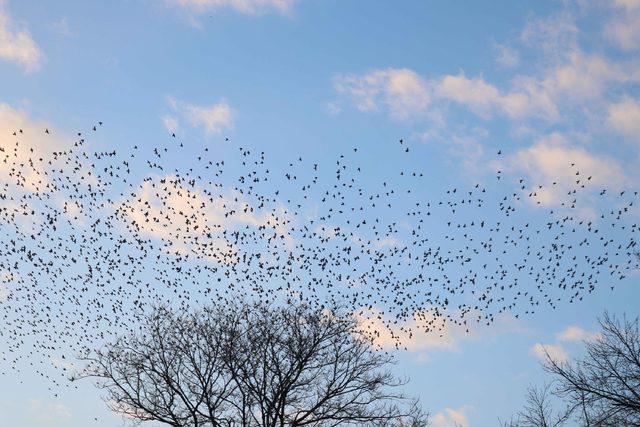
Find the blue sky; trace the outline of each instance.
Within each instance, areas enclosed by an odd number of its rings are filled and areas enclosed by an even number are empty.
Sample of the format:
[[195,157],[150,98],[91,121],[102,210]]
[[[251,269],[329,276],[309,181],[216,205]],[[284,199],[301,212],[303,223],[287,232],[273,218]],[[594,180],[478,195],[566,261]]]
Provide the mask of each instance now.
[[[51,127],[62,138],[102,120],[106,128],[92,142],[97,147],[127,150],[134,145],[151,146],[172,131],[184,139],[207,145],[223,156],[239,145],[267,151],[276,165],[288,163],[292,152],[324,163],[356,145],[364,150],[364,163],[383,174],[403,166],[429,170],[428,188],[466,185],[493,175],[497,166],[508,176],[525,176],[533,183],[559,182],[558,188],[540,195],[544,207],[558,207],[572,174],[566,163],[575,160],[597,185],[617,190],[633,186],[640,177],[640,0],[589,1],[583,0],[462,2],[458,1],[252,0],[136,0],[100,2],[0,0],[0,143],[7,142],[8,129]],[[503,319],[491,327],[466,334],[450,328],[444,337],[421,336],[399,356],[398,372],[411,376],[408,388],[432,412],[435,426],[491,426],[521,407],[527,384],[545,379],[538,364],[541,344],[565,358],[579,353],[581,339],[590,337],[597,325],[596,318],[604,309],[637,316],[640,292],[638,275],[626,279],[610,292],[599,292],[578,304],[540,310],[533,316]],[[122,421],[109,413],[89,383],[53,396],[36,376],[8,374],[0,387],[0,424],[32,426],[121,425]],[[414,148],[412,157],[384,156],[387,148],[401,137]],[[581,212],[587,219],[598,214],[603,207],[594,202]],[[527,214],[534,218],[539,212],[532,206]],[[505,153],[499,161],[494,154],[499,148]],[[32,141],[45,147],[53,142]]]

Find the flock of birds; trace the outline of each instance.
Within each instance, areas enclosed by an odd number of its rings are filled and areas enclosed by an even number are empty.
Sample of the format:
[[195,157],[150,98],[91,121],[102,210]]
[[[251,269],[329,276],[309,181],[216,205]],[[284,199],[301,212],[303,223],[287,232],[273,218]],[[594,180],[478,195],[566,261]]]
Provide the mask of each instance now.
[[[413,334],[416,327],[438,334],[447,322],[467,329],[474,324],[490,325],[502,314],[521,315],[576,302],[600,288],[610,288],[637,268],[637,191],[600,188],[574,164],[567,165],[573,177],[571,182],[528,183],[525,177],[511,177],[499,171],[484,182],[430,192],[428,172],[415,170],[392,170],[393,164],[384,165],[391,180],[380,179],[380,167],[366,162],[357,148],[350,149],[330,164],[313,163],[298,157],[283,166],[270,164],[265,153],[238,147],[236,155],[218,159],[208,144],[196,150],[171,134],[165,144],[145,150],[136,146],[127,151],[92,151],[82,133],[64,150],[48,153],[27,145],[29,135],[18,129],[11,131],[12,145],[0,148],[0,313],[3,322],[0,331],[0,371],[29,369],[53,381],[52,386],[65,385],[71,361],[119,333],[133,329],[141,312],[158,301],[186,308],[240,296],[276,303],[299,301],[319,308],[339,306],[382,325],[394,334]],[[414,156],[407,142],[387,147],[395,156]],[[560,198],[549,208],[541,195],[551,192]],[[62,376],[50,376],[51,363]],[[100,121],[87,134],[100,131]]]

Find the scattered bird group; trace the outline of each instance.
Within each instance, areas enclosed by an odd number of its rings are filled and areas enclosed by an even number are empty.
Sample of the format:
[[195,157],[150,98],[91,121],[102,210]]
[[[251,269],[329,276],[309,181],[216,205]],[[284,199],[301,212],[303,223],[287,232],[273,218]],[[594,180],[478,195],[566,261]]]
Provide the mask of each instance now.
[[[601,287],[611,287],[637,269],[637,191],[596,187],[591,176],[583,176],[577,164],[567,165],[576,176],[571,182],[528,183],[526,176],[509,179],[501,170],[485,181],[428,193],[430,174],[425,170],[387,170],[390,179],[363,160],[361,149],[353,148],[328,165],[298,157],[284,166],[270,166],[265,153],[239,147],[236,155],[219,159],[207,146],[194,150],[171,134],[168,142],[144,151],[136,145],[130,151],[91,151],[82,133],[64,150],[47,153],[26,145],[24,130],[15,130],[13,145],[0,148],[0,232],[4,243],[0,248],[0,363],[15,370],[28,368],[51,380],[52,386],[69,385],[50,374],[50,364],[66,379],[75,355],[87,353],[116,334],[134,329],[141,312],[159,302],[187,308],[246,295],[270,303],[302,302],[320,308],[339,306],[392,331],[413,334],[415,328],[438,334],[447,322],[467,328],[474,324],[491,325],[500,315],[529,315],[546,306],[556,309],[562,304],[578,302]],[[406,141],[400,140],[400,147],[389,145],[390,155],[416,158]],[[103,122],[98,122],[89,132],[99,132]],[[186,157],[185,167],[174,166]]]

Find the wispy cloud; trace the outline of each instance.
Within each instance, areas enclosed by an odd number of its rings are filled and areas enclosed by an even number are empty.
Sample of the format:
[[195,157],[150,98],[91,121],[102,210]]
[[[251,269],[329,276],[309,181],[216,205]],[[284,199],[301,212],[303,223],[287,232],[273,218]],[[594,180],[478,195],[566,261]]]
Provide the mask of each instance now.
[[466,328],[446,322],[442,316],[430,311],[416,312],[411,319],[394,325],[394,327],[388,327],[389,321],[385,314],[374,308],[373,310],[365,310],[357,314],[360,324],[364,331],[374,331],[374,343],[384,349],[391,349],[399,345],[405,347],[410,351],[417,352],[422,352],[429,349],[441,349],[452,350],[456,349],[460,340],[465,339]]
[[361,75],[350,74],[334,77],[334,87],[337,92],[344,95],[362,112],[384,112],[394,119],[400,120],[429,118],[441,107],[450,102],[466,107],[471,111],[485,119],[495,113],[499,113],[514,119],[542,116],[552,118],[557,117],[556,106],[545,96],[537,93],[533,85],[521,83],[512,90],[504,92],[481,77],[468,77],[463,73],[456,75],[445,75],[430,79],[421,76],[413,70],[388,68],[390,69],[377,70]]
[[434,427],[469,427],[468,415],[467,414],[471,409],[471,407],[466,405],[455,409],[451,408],[447,408],[433,415],[432,422]]
[[[191,126],[202,128],[207,135],[218,134],[225,130],[232,129],[234,124],[235,112],[227,103],[224,99],[215,104],[209,105],[198,105],[177,100],[169,96],[168,102],[174,113],[181,115]],[[162,117],[164,126],[171,132],[175,132],[178,128],[179,123],[176,117],[171,115],[166,115]]]
[[532,353],[538,358],[543,361],[548,360],[548,357],[557,362],[563,363],[569,360],[569,356],[566,350],[559,344],[548,344],[536,343],[532,348]]
[[409,69],[393,69],[376,70],[360,75],[350,74],[337,76],[334,80],[334,87],[339,94],[345,94],[361,112],[387,112],[392,119],[427,118],[429,112],[447,101],[462,106],[484,119],[488,119],[497,113],[511,120],[518,121],[540,118],[555,121],[560,119],[560,108],[578,107],[583,101],[600,99],[612,85],[639,82],[640,75],[632,69],[632,65],[614,62],[598,55],[576,51],[570,54],[557,64],[548,68],[539,76],[515,75],[508,89],[502,89],[479,76],[470,77],[463,73],[455,75],[449,74],[429,79]]
[[18,282],[19,278],[16,274],[8,270],[4,269],[0,269],[0,302],[4,302],[10,297],[11,293],[11,286]]
[[580,327],[575,325],[570,325],[562,331],[555,335],[558,341],[573,342],[591,341],[599,338],[602,335],[599,333],[587,331]]
[[512,68],[517,67],[520,63],[520,56],[518,52],[513,48],[504,44],[494,43],[495,58],[496,62],[500,65],[507,68]]
[[72,418],[72,411],[64,404],[44,402],[38,399],[30,399],[28,402],[28,413],[29,419],[36,425],[43,426],[52,426],[69,425]]
[[62,19],[56,21],[50,24],[51,29],[57,34],[60,36],[65,37],[69,37],[73,35],[73,33],[70,28],[68,22],[66,18],[62,18]]
[[527,190],[535,195],[528,200],[550,206],[555,206],[565,200],[565,196],[569,190],[578,186],[577,180],[583,185],[594,188],[619,188],[625,181],[623,170],[617,161],[603,154],[594,154],[579,146],[571,144],[565,136],[559,133],[555,133],[539,138],[533,145],[519,150],[498,165],[506,171],[520,174],[525,173],[529,178],[530,186]]
[[415,72],[405,68],[399,69],[392,68],[381,70],[376,70],[363,75],[350,74],[335,76],[334,81],[334,86],[337,92],[346,95],[360,111],[367,112],[378,111],[383,109],[393,118],[403,120],[422,115],[430,102],[430,91],[424,79]]
[[529,46],[542,51],[546,55],[552,59],[556,59],[576,50],[578,46],[579,29],[572,14],[565,10],[564,11],[543,17],[535,16],[529,19],[520,35],[520,41]]
[[178,118],[172,115],[163,115],[161,118],[163,125],[168,132],[174,133],[178,131],[179,129],[179,123]]
[[0,0],[0,59],[20,65],[27,72],[33,72],[38,70],[41,66],[44,56],[41,50],[37,44],[33,39],[30,33],[24,26],[16,24],[12,19],[6,8],[6,4],[4,0]]
[[222,191],[213,196],[212,188],[192,187],[181,178],[173,175],[167,175],[160,177],[150,177],[141,184],[132,198],[121,200],[115,207],[118,216],[133,224],[141,234],[164,240],[167,252],[192,253],[216,263],[231,264],[237,262],[237,249],[228,239],[224,238],[222,232],[242,227],[262,228],[272,230],[286,245],[291,245],[293,241],[289,233],[290,216],[286,215],[282,207],[272,210],[263,210],[255,208],[236,190]]
[[189,13],[196,14],[202,14],[225,8],[231,9],[243,14],[254,15],[273,10],[284,14],[289,12],[292,8],[296,0],[164,0],[168,5],[181,8]]
[[608,109],[607,122],[612,128],[637,142],[640,142],[640,103],[631,97],[626,97],[618,102],[611,104]]
[[531,85],[521,83],[512,90],[504,92],[493,85],[488,83],[481,77],[471,78],[467,77],[463,74],[457,75],[446,75],[436,82],[435,90],[441,99],[452,101],[467,107],[479,116],[488,117],[491,113],[498,112],[512,119],[519,119],[542,116],[549,118],[555,118],[557,113],[555,104],[545,96],[541,96]]
[[359,110],[363,112],[385,112],[395,119],[404,120],[417,117],[424,114],[426,107],[430,105],[431,91],[426,81],[414,71],[404,68],[391,68],[372,71],[363,75],[353,74],[338,75],[334,79],[334,87],[337,92],[346,96],[355,106]]
[[[640,102],[635,95],[640,78],[636,58],[627,54],[635,45],[635,33],[626,35],[625,52],[612,54],[600,48],[606,42],[607,34],[591,31],[592,38],[584,38],[583,18],[567,2],[560,11],[547,16],[530,18],[517,37],[493,45],[497,62],[510,77],[494,82],[480,73],[461,70],[456,73],[429,75],[406,68],[376,69],[358,74],[339,74],[334,79],[334,87],[344,108],[350,104],[361,112],[384,114],[394,121],[404,121],[409,127],[417,124],[427,131],[413,130],[412,134],[422,140],[446,140],[451,155],[466,165],[484,165],[485,173],[492,162],[483,155],[485,143],[495,138],[491,134],[470,138],[468,129],[490,129],[492,124],[503,124],[510,133],[516,154],[509,158],[514,175],[524,172],[534,181],[559,182],[556,189],[548,188],[539,190],[537,201],[556,202],[571,180],[569,164],[574,162],[581,175],[593,176],[589,183],[616,188],[635,174],[627,159],[600,154],[613,151],[604,145],[603,135],[640,142]],[[633,0],[621,0],[578,7],[584,13],[599,13],[598,23],[605,27],[640,16],[640,2]],[[465,115],[461,121],[460,113],[475,114],[475,119]],[[632,28],[640,34],[640,25],[632,24]]]
[[517,320],[511,316],[499,316],[496,320],[491,331],[478,327],[472,327],[474,317],[474,313],[470,312],[466,316],[469,326],[461,323],[455,323],[445,320],[445,316],[437,310],[424,310],[413,313],[412,318],[402,321],[393,321],[377,308],[359,310],[356,315],[363,332],[372,334],[374,344],[384,349],[392,349],[399,345],[416,354],[423,360],[428,359],[427,352],[434,350],[447,351],[458,351],[462,342],[488,336],[492,334],[519,333],[525,332]]
[[636,50],[640,48],[640,1],[634,0],[614,0],[613,5],[617,10],[614,18],[605,26],[605,36],[615,45],[620,49],[626,51]]
[[[30,117],[27,111],[13,107],[7,104],[0,103],[0,140],[0,146],[7,147],[14,145],[19,139],[20,147],[16,152],[16,159],[27,162],[30,156],[66,148],[70,145],[70,141],[49,123]],[[42,165],[34,162],[34,167],[23,171],[26,188],[34,188],[46,184],[47,179],[42,172]],[[8,179],[6,168],[0,168],[0,180]],[[31,154],[29,149],[33,148],[36,154]],[[46,129],[50,133],[45,133]],[[16,136],[12,136],[15,131]]]

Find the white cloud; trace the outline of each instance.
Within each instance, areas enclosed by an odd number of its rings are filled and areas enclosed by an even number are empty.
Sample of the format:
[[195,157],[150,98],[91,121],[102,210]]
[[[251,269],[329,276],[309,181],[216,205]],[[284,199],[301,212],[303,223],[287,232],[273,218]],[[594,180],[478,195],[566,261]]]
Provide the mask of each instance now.
[[634,50],[640,48],[640,15],[633,14],[637,16],[631,16],[614,20],[607,25],[605,29],[605,35],[621,49],[624,50]]
[[[495,105],[500,106],[507,115],[513,118],[520,118],[540,116],[554,121],[562,119],[561,110],[582,110],[586,107],[591,108],[599,108],[609,89],[615,85],[640,81],[640,75],[631,64],[614,62],[602,56],[593,54],[587,54],[576,49],[565,54],[537,76],[525,75],[517,75],[513,78],[511,91],[501,96],[494,92],[492,101]],[[589,105],[584,103],[590,101]]]
[[401,245],[401,241],[396,238],[396,237],[391,236],[381,239],[377,239],[373,242],[373,246],[377,249],[375,250],[380,250],[386,247],[393,248],[397,247]]
[[[468,77],[462,72],[457,75],[448,74],[428,79],[411,70],[393,68],[378,70],[362,75],[349,74],[337,76],[334,80],[334,87],[337,92],[347,96],[360,112],[387,112],[392,118],[403,120],[411,118],[431,119],[438,115],[438,108],[448,101],[464,106],[486,120],[497,113],[510,119],[520,121],[537,118],[553,121],[563,120],[562,109],[571,111],[602,107],[602,102],[609,90],[616,85],[640,82],[640,73],[634,65],[630,63],[612,61],[600,55],[585,53],[576,48],[563,53],[537,75],[514,75],[508,88],[501,88],[485,80],[482,76]],[[589,105],[584,101],[592,101]]]
[[576,342],[589,341],[597,339],[601,336],[601,334],[587,331],[578,326],[572,325],[557,334],[556,337],[559,341]]
[[[573,14],[573,6],[565,5],[562,12],[540,19],[531,19],[517,41],[494,45],[498,62],[505,67],[519,66],[519,52],[527,62],[527,73],[515,73],[504,83],[492,83],[480,74],[470,75],[462,71],[457,74],[421,75],[407,68],[380,69],[364,74],[341,75],[334,79],[334,88],[360,111],[384,113],[396,120],[416,119],[426,131],[421,134],[414,131],[421,139],[443,139],[438,135],[447,135],[446,142],[460,153],[456,157],[466,160],[468,164],[484,164],[482,138],[453,138],[461,124],[456,110],[447,106],[458,106],[477,115],[481,120],[506,119],[509,132],[518,140],[533,145],[519,151],[513,165],[505,164],[503,169],[521,167],[541,184],[559,183],[555,188],[547,187],[538,191],[538,201],[556,203],[564,191],[575,186],[574,174],[578,169],[582,176],[593,176],[589,183],[612,189],[623,185],[626,162],[618,162],[611,157],[600,153],[609,151],[604,141],[590,140],[589,135],[606,131],[605,125],[640,142],[640,99],[618,94],[631,93],[640,80],[637,60],[608,54],[588,48],[592,38],[585,38],[577,24],[583,21]],[[621,17],[640,16],[639,0],[621,0],[616,3]],[[568,135],[587,135],[568,142],[558,133],[540,139],[538,131],[552,126]],[[606,18],[617,15],[601,8],[584,6],[580,13],[600,13]],[[603,42],[601,34],[595,34],[597,47]],[[480,125],[466,120],[465,129]],[[583,145],[587,139],[593,145],[589,148]],[[576,170],[568,169],[571,162],[576,164]],[[640,32],[640,19],[634,28]],[[619,101],[610,105],[612,98]]]
[[73,34],[68,24],[67,18],[63,18],[57,21],[56,21],[51,24],[51,29],[57,34],[64,37],[68,37],[73,35]]
[[488,83],[481,77],[469,78],[463,74],[455,76],[449,74],[441,78],[436,84],[436,92],[440,98],[450,100],[469,107],[471,111],[482,116],[487,116],[493,112],[498,111],[513,119],[519,119],[531,116],[542,116],[551,117],[556,115],[555,106],[549,100],[539,96],[531,86],[520,82],[520,86],[516,90],[503,93],[495,86]]
[[66,359],[50,356],[50,361],[53,366],[59,369],[62,369],[66,371],[66,375],[71,375],[76,373],[76,367],[74,363]]
[[[374,343],[384,349],[393,349],[397,345],[405,347],[410,351],[421,352],[430,349],[443,349],[452,350],[456,349],[459,340],[465,338],[466,332],[464,328],[445,321],[442,317],[431,311],[416,312],[412,319],[395,324],[393,328],[389,328],[389,320],[387,316],[375,308],[371,310],[362,310],[356,315],[363,331],[374,333]],[[429,332],[424,328],[428,326]]]
[[179,123],[178,119],[174,116],[170,115],[165,115],[161,117],[161,118],[163,125],[168,132],[173,133],[177,132],[179,128]]
[[[34,119],[25,111],[0,103],[0,147],[12,147],[16,150],[6,163],[0,163],[0,183],[8,184],[7,189],[12,197],[0,202],[2,206],[11,210],[16,213],[22,213],[15,222],[18,227],[24,232],[34,233],[45,227],[44,216],[36,211],[34,215],[25,215],[31,211],[30,204],[18,203],[18,197],[27,193],[50,192],[45,188],[51,183],[50,166],[38,159],[50,157],[50,152],[66,150],[72,146],[74,139],[45,121]],[[71,200],[63,194],[52,194],[52,199],[69,220],[79,226],[84,224],[83,202],[77,199]],[[86,169],[81,169],[82,177],[85,183],[97,184],[94,176]],[[54,163],[56,168],[64,168],[71,165],[66,165],[61,159]],[[0,160],[7,154],[8,150],[1,154]],[[15,166],[13,178],[11,169]],[[16,176],[20,176],[20,180],[16,180]]]
[[613,19],[605,25],[604,35],[615,45],[622,50],[628,51],[640,48],[640,0],[615,0],[612,5],[617,10]]
[[182,179],[172,175],[160,177],[148,177],[137,190],[134,197],[121,201],[116,207],[116,214],[128,223],[135,222],[140,233],[165,241],[167,252],[191,253],[214,262],[222,264],[231,264],[237,261],[237,248],[221,235],[222,231],[246,226],[271,230],[287,245],[293,245],[288,226],[292,219],[280,205],[274,210],[262,210],[254,209],[241,193],[231,190],[223,194],[220,189],[191,186]]
[[[617,188],[625,181],[620,165],[614,160],[606,156],[593,154],[581,147],[571,145],[563,135],[558,133],[554,133],[536,141],[532,146],[520,150],[498,166],[507,171],[520,174],[524,172],[529,177],[529,181],[533,187],[528,191],[534,191],[538,195],[531,201],[539,201],[544,204],[551,205],[556,205],[564,200],[564,196],[570,188],[577,187],[575,181],[579,179],[586,184],[609,188]],[[543,189],[536,188],[542,184]],[[576,177],[576,172],[581,173]]]
[[640,8],[640,0],[614,0],[614,4],[619,7],[623,8],[627,10],[639,10]]
[[72,418],[71,410],[66,406],[62,404],[50,403],[45,403],[38,399],[30,399],[28,402],[28,410],[29,418],[35,425],[42,426],[58,426],[69,425]]
[[188,104],[185,106],[187,117],[191,120],[192,124],[203,126],[206,133],[220,133],[223,129],[232,127],[233,121],[233,113],[229,106],[225,102],[221,102],[211,106],[200,106]]
[[180,7],[184,9],[190,13],[199,14],[205,13],[224,8],[230,8],[240,13],[252,15],[263,13],[269,10],[275,10],[281,13],[288,13],[291,9],[296,0],[165,0],[168,5]]
[[[6,147],[15,144],[15,141],[19,139],[28,145],[41,150],[49,148],[53,150],[61,148],[66,144],[50,124],[44,121],[36,120],[31,119],[25,110],[14,108],[8,104],[4,103],[0,103],[0,137],[0,146]],[[47,128],[51,132],[48,134],[44,133]],[[18,132],[17,136],[12,135],[13,132]]]
[[582,101],[580,100],[599,98],[612,83],[623,83],[629,81],[638,80],[631,69],[626,69],[616,63],[612,62],[601,56],[593,54],[587,54],[577,51],[568,55],[567,60],[550,69],[541,84],[543,89],[549,92],[550,96],[557,100],[564,100],[568,95],[573,100]]
[[0,59],[1,59],[21,65],[26,72],[32,72],[39,69],[43,58],[43,54],[27,29],[20,27],[13,23],[11,18],[6,10],[4,0],[0,0]]
[[487,83],[481,78],[468,78],[462,74],[457,76],[449,75],[444,76],[438,83],[437,87],[439,96],[469,106],[471,109],[481,113],[487,113],[494,105],[498,103],[501,96],[499,90],[494,86]]
[[447,75],[428,81],[412,70],[391,68],[384,70],[377,70],[364,75],[344,75],[334,78],[334,86],[337,92],[348,96],[359,110],[365,112],[379,111],[384,108],[392,118],[403,120],[411,118],[434,116],[427,108],[437,101],[452,101],[466,106],[475,113],[485,117],[497,111],[511,118],[523,118],[529,116],[541,116],[550,117],[556,115],[555,107],[550,100],[538,94],[533,86],[520,83],[516,90],[503,93],[495,86],[486,82],[482,77],[468,78],[464,74],[454,75]]
[[331,115],[335,115],[339,114],[342,110],[341,105],[337,102],[328,102],[326,105],[326,109],[327,113]]
[[0,283],[0,302],[3,302],[7,300],[11,294],[11,292],[8,286],[4,283]]
[[500,44],[494,44],[495,55],[495,59],[498,64],[504,67],[509,68],[513,68],[518,66],[520,62],[520,58],[518,52],[514,49],[506,45]]
[[478,173],[484,174],[486,166],[482,160],[485,150],[482,141],[486,139],[489,134],[486,128],[480,127],[476,127],[469,129],[450,130],[436,123],[430,125],[428,129],[422,132],[416,132],[411,137],[424,142],[435,142],[444,146],[447,150],[450,156],[455,158],[456,162],[461,160],[467,173],[467,178],[472,180],[477,178]]
[[620,101],[611,105],[608,109],[607,123],[617,131],[628,136],[640,141],[640,103],[630,97],[626,97]]
[[[62,135],[50,124],[46,122],[32,119],[24,110],[16,109],[7,104],[0,103],[0,146],[5,147],[14,146],[17,140],[20,144],[15,160],[27,162],[32,155],[28,149],[33,148],[35,152],[40,154],[65,148],[70,145],[69,140]],[[35,189],[45,184],[47,180],[43,173],[43,169],[41,163],[35,162],[33,168],[22,168],[26,188]],[[0,181],[8,178],[6,168],[0,164]],[[44,132],[49,129],[49,134]],[[13,136],[14,131],[17,135]]]
[[376,70],[361,76],[352,74],[337,76],[334,80],[334,87],[336,91],[351,98],[358,109],[365,112],[377,111],[384,106],[393,118],[403,120],[424,114],[426,108],[430,101],[430,94],[426,82],[415,72],[406,68],[400,69],[390,68],[383,70]]
[[448,408],[435,414],[431,420],[434,427],[469,427],[469,423],[467,413],[471,408],[466,405],[456,409]]
[[8,287],[4,283],[0,283],[0,302],[3,302],[7,300],[11,293]]
[[532,351],[535,356],[544,361],[548,360],[547,359],[547,355],[554,361],[563,363],[569,360],[569,357],[567,352],[561,345],[557,344],[547,344],[537,343],[532,347]]
[[[599,53],[585,52],[578,41],[582,31],[576,24],[576,18],[566,7],[563,12],[548,17],[531,19],[521,34],[521,41],[543,55],[538,61],[533,63],[533,67],[543,70],[538,77],[524,76],[515,78],[537,82],[537,92],[545,92],[547,96],[557,102],[566,104],[572,102],[579,108],[585,106],[580,102],[602,97],[611,84],[638,81],[637,65],[632,63],[617,62]],[[640,14],[632,11],[637,8],[634,1],[622,1],[617,5],[626,9],[606,28],[605,32],[609,37],[618,38],[630,48],[632,44],[640,43],[640,25]]]
[[[531,75],[515,74],[507,85],[495,85],[480,76],[468,76],[463,72],[456,75],[448,74],[433,77],[421,76],[412,70],[404,68],[379,69],[362,75],[342,75],[334,78],[334,86],[337,92],[347,96],[361,112],[386,112],[393,118],[402,120],[410,118],[430,119],[439,113],[446,102],[452,102],[463,106],[484,119],[488,119],[497,114],[504,116],[513,121],[522,121],[539,118],[549,121],[565,123],[588,112],[594,113],[602,108],[609,92],[626,84],[640,82],[640,74],[635,63],[611,59],[603,55],[582,51],[577,41],[580,33],[573,16],[567,11],[547,18],[531,20],[521,35],[521,41],[543,54],[543,60],[535,63]],[[518,53],[507,45],[495,44],[497,59],[502,65],[510,67],[518,65],[519,61]]]
[[11,293],[11,288],[17,285],[22,281],[19,275],[10,271],[6,269],[0,269],[0,302],[4,302],[10,297]]
[[[516,319],[508,315],[497,317],[491,331],[446,321],[442,313],[432,310],[425,310],[413,313],[412,319],[396,322],[375,307],[371,309],[362,309],[355,314],[362,330],[373,338],[373,343],[383,349],[391,350],[400,345],[416,355],[421,360],[427,360],[427,351],[436,350],[457,351],[461,342],[482,336],[486,338],[489,334],[520,333],[524,331]],[[467,312],[465,317],[470,326],[475,315],[482,316],[478,313]]]
[[[233,109],[223,100],[215,104],[207,106],[193,104],[179,101],[170,97],[167,101],[173,110],[180,114],[193,126],[197,126],[202,127],[206,134],[217,134],[225,130],[233,128],[235,113]],[[177,129],[178,123],[174,116],[163,116],[163,123],[169,131],[172,127]]]
[[563,56],[569,51],[574,51],[577,47],[577,41],[579,30],[575,23],[574,17],[569,13],[565,12],[542,18],[537,17],[529,20],[526,25],[520,36],[521,41],[534,48],[541,50],[547,55],[552,57]]

